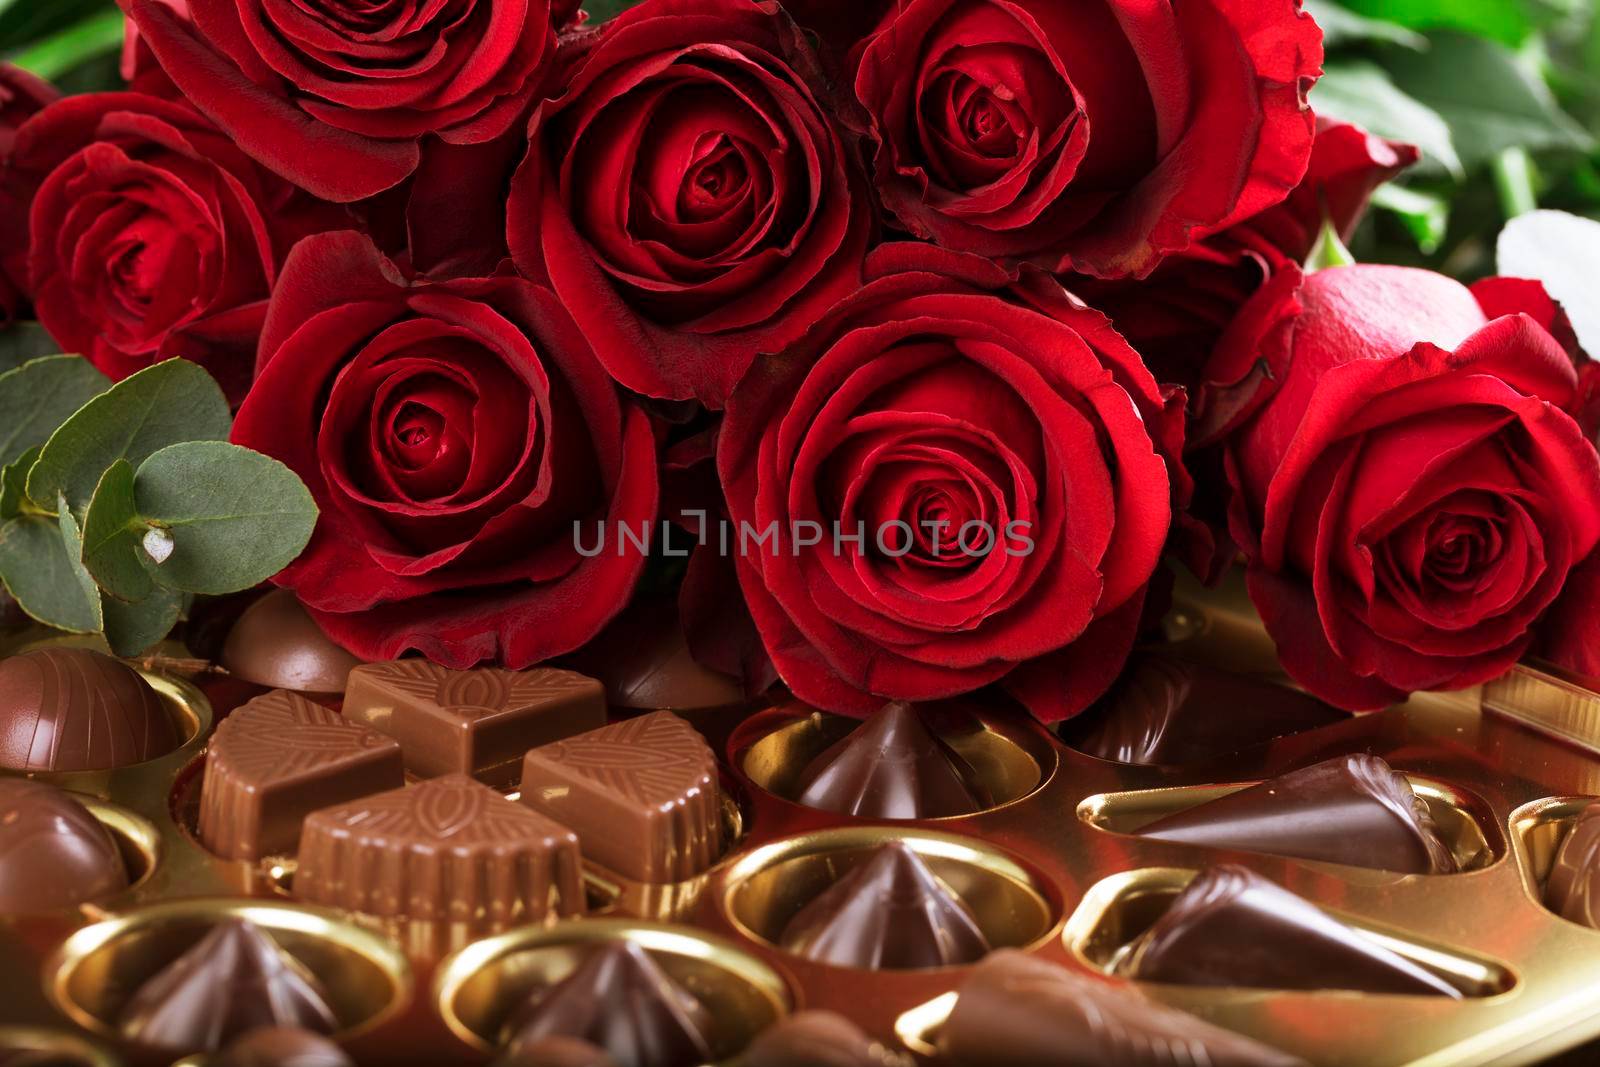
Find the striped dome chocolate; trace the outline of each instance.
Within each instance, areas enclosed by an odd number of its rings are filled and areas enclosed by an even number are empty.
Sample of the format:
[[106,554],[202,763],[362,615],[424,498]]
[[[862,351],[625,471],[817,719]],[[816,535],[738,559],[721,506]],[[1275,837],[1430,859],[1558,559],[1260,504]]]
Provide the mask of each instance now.
[[135,670],[115,658],[90,650],[74,648],[47,648],[34,650],[0,661],[0,767],[20,771],[67,771],[106,770],[143,762],[175,750],[183,740],[163,700]]

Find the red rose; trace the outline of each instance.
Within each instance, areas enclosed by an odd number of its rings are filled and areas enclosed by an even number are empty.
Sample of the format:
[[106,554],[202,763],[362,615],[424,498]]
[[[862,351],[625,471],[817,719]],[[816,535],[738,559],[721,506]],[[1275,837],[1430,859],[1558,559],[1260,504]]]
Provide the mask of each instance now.
[[[777,546],[736,545],[739,578],[763,641],[783,679],[801,699],[834,710],[865,714],[888,700],[950,697],[1001,680],[1042,719],[1052,722],[1080,711],[1113,679],[1132,644],[1143,598],[1169,530],[1174,492],[1183,492],[1181,404],[1165,401],[1135,353],[1100,313],[1090,310],[1041,273],[1008,274],[988,262],[918,244],[879,248],[868,261],[869,282],[787,355],[755,364],[730,399],[718,444],[719,470],[738,537],[778,524]],[[835,523],[846,535],[866,530],[861,546],[832,538]],[[815,522],[827,531],[816,547],[799,524]]]
[[189,0],[192,24],[162,0],[122,0],[143,39],[185,96],[232,135],[241,148],[278,173],[322,198],[343,202],[372,196],[399,183],[418,167],[420,138],[431,133],[452,144],[473,144],[494,139],[522,117],[541,84],[553,47],[549,0],[433,0],[429,3],[333,4],[256,0]]
[[[9,183],[0,180],[0,326],[8,325],[23,309],[27,300],[26,243],[26,200],[9,188]],[[32,116],[60,96],[52,86],[28,72],[7,63],[0,63],[0,172],[4,169],[12,152],[18,128]]]
[[1166,255],[1280,202],[1304,174],[1312,142],[1312,116],[1304,101],[1322,59],[1320,30],[1295,0],[1103,0],[1077,5],[1053,0],[903,0],[861,50],[854,88],[876,153],[875,176],[884,204],[911,232],[963,251],[1028,260],[1053,271],[1073,270],[1098,277],[1145,276]]
[[11,180],[32,197],[29,273],[39,320],[66,351],[81,353],[116,380],[157,361],[179,355],[206,365],[234,398],[241,397],[251,378],[255,347],[278,262],[292,240],[326,220],[305,206],[303,195],[254,163],[206,119],[185,104],[133,93],[104,93],[70,97],[46,109],[20,131],[11,165]]
[[[1233,533],[1250,555],[1249,588],[1290,674],[1321,698],[1353,710],[1381,707],[1417,690],[1466,687],[1504,672],[1528,649],[1533,624],[1558,595],[1569,573],[1600,542],[1600,459],[1576,419],[1587,400],[1571,355],[1540,322],[1552,305],[1530,284],[1489,283],[1482,291],[1501,317],[1490,319],[1470,290],[1443,276],[1407,268],[1363,266],[1317,272],[1293,295],[1264,294],[1256,300],[1297,305],[1265,339],[1259,359],[1283,373],[1277,392],[1226,446],[1234,493]],[[1505,314],[1516,292],[1528,293],[1533,314]]]
[[362,235],[343,231],[305,239],[292,252],[274,295],[261,343],[259,377],[235,421],[234,441],[283,460],[305,480],[322,512],[307,552],[275,580],[295,590],[329,634],[364,658],[386,659],[414,650],[455,669],[492,659],[518,669],[575,649],[597,634],[630,597],[643,564],[642,553],[579,555],[573,524],[626,523],[636,530],[654,518],[658,499],[655,445],[648,419],[637,406],[625,402],[551,292],[514,277],[410,282]]
[[835,301],[856,287],[870,226],[856,169],[804,76],[815,63],[799,29],[773,5],[752,0],[648,0],[572,43],[564,93],[536,110],[531,129],[533,144],[512,185],[508,230],[512,254],[524,275],[548,280],[571,310],[606,368],[628,388],[655,397],[701,400],[717,408],[754,356],[791,343]]

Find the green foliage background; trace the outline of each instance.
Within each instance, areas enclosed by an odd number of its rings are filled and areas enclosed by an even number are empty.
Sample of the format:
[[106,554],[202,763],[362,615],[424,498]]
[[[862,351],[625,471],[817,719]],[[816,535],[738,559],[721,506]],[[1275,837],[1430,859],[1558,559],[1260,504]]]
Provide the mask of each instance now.
[[[1352,251],[1362,260],[1425,264],[1468,279],[1492,272],[1496,236],[1506,220],[1539,206],[1600,217],[1600,0],[1305,0],[1328,34],[1327,75],[1312,98],[1321,111],[1360,123],[1377,133],[1421,145],[1427,156],[1421,167],[1380,196],[1379,210],[1357,238]],[[122,24],[114,0],[0,0],[0,55],[48,77],[70,93],[115,87]],[[591,0],[585,6],[596,21],[610,17],[634,0]]]

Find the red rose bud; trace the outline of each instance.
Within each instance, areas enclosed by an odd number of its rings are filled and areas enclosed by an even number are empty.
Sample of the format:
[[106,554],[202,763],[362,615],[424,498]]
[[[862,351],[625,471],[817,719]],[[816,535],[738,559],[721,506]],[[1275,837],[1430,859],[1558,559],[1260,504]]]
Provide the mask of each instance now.
[[495,139],[522,118],[541,84],[555,49],[549,0],[462,0],[424,5],[309,5],[257,0],[188,0],[192,22],[164,0],[121,0],[144,42],[185,97],[224,128],[255,159],[319,197],[341,202],[363,199],[395,186],[417,169],[422,138],[431,133],[452,144],[476,144]]
[[875,176],[884,205],[912,232],[957,250],[1030,261],[1052,271],[1072,270],[1098,277],[1146,276],[1164,257],[1280,202],[1305,173],[1314,132],[1305,96],[1321,71],[1321,31],[1295,0],[1210,0],[1152,4],[1121,0],[1085,5],[1049,0],[904,0],[860,49],[853,88],[875,152]]
[[699,400],[718,408],[753,357],[791,344],[833,303],[859,286],[860,266],[872,225],[859,172],[809,83],[816,64],[802,33],[775,5],[754,0],[648,0],[572,44],[564,91],[535,111],[530,152],[512,183],[507,238],[517,266],[528,277],[547,279],[577,320],[607,370],[626,387],[652,397]]
[[[1288,672],[1312,693],[1348,709],[1378,708],[1418,690],[1462,688],[1502,674],[1529,648],[1535,623],[1561,592],[1570,572],[1600,543],[1600,459],[1574,417],[1586,403],[1573,357],[1539,320],[1550,315],[1551,302],[1531,286],[1491,285],[1493,320],[1467,288],[1441,275],[1404,267],[1360,266],[1318,271],[1296,293],[1263,292],[1243,314],[1281,323],[1262,335],[1254,355],[1281,379],[1276,393],[1225,445],[1234,494],[1232,532],[1249,553],[1249,587]],[[1530,314],[1510,313],[1508,303],[1518,291],[1532,296]]]
[[[985,261],[918,244],[879,248],[868,261],[869,283],[784,356],[755,364],[730,399],[717,450],[731,520],[759,532],[776,522],[778,543],[735,553],[738,576],[764,643],[783,679],[802,701],[863,716],[892,699],[917,701],[952,696],[1000,681],[1047,722],[1077,713],[1109,685],[1131,649],[1145,592],[1168,535],[1174,498],[1186,498],[1180,404],[1166,401],[1135,353],[1100,314],[1082,305],[1042,274],[1010,275]],[[989,552],[967,550],[958,541],[969,524],[1003,532]],[[830,532],[815,542],[797,532],[804,522]],[[831,533],[865,533],[853,544]]]
[[644,527],[657,515],[656,441],[641,408],[622,400],[581,333],[550,291],[513,277],[410,282],[363,235],[341,231],[305,239],[292,252],[273,296],[261,341],[259,378],[234,422],[234,442],[278,458],[303,478],[322,512],[306,552],[275,580],[295,590],[326,633],[366,660],[391,659],[413,649],[450,668],[465,668],[490,659],[516,670],[573,650],[594,637],[630,597],[644,563],[643,552],[581,557],[575,544],[574,524]]

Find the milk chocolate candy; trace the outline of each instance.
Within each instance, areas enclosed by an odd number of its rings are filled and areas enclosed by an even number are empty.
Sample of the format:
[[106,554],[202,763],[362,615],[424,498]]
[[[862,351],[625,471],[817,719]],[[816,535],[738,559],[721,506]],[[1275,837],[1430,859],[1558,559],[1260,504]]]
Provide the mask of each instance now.
[[183,742],[174,720],[159,696],[138,673],[119,660],[91,650],[57,647],[29,651],[0,661],[0,767],[21,771],[74,771],[111,769],[147,761],[176,749]]
[[584,898],[578,840],[570,830],[518,805],[469,777],[451,775],[313,812],[305,821],[293,889],[298,898],[375,915],[425,921],[451,921],[495,928],[582,913]]
[[913,970],[972,963],[987,954],[991,946],[969,909],[905,843],[893,842],[883,846],[804,907],[785,927],[779,942],[786,950],[816,961],[840,966],[878,970]]
[[1085,754],[1110,761],[1149,766],[1174,766],[1214,758],[1288,735],[1349,720],[1349,714],[1288,687],[1181,661],[1156,652],[1135,656],[1117,684],[1089,712],[1063,727],[1062,740]]
[[332,641],[310,616],[292,591],[280,588],[267,593],[244,610],[229,631],[220,656],[220,664],[235,678],[268,688],[319,694],[343,694],[350,671],[364,661]]
[[508,1052],[494,1061],[491,1067],[621,1067],[618,1063],[599,1047],[577,1038],[554,1036],[535,1040],[519,1050]]
[[50,911],[104,898],[128,887],[130,878],[120,851],[109,830],[66,791],[38,781],[4,778],[0,780],[0,916]]
[[1570,828],[1557,849],[1545,887],[1544,902],[1549,909],[1567,919],[1594,928],[1600,928],[1600,801],[1595,801],[1584,807],[1573,820]]
[[627,1067],[699,1067],[712,1059],[707,1037],[713,1024],[709,1011],[691,994],[675,982],[640,946],[628,941],[614,941],[595,950],[567,977],[547,989],[536,991],[507,1022],[504,1036],[512,1051],[522,1055],[539,1042],[558,1036],[585,1040]]
[[405,779],[400,749],[395,741],[294,693],[279,691],[255,698],[220,722],[209,747],[203,780],[198,825],[199,837],[211,851],[226,858],[254,860],[263,856],[293,853],[297,849],[305,816],[320,808],[402,786]]
[[420,658],[360,666],[351,672],[344,708],[346,717],[391,735],[401,744],[407,769],[417,776],[430,777],[454,773],[469,774],[499,788],[515,784],[523,755],[528,749],[604,725],[607,716],[603,687],[593,679],[568,671],[542,667],[518,672],[489,668],[453,671]]
[[1443,840],[1425,802],[1415,794],[1409,781],[1380,758],[1364,755],[1337,757],[1157,820],[1137,831],[1140,836],[1217,848],[1241,850],[1404,873],[1447,874],[1456,871],[1455,859]]
[[738,1067],[910,1067],[911,1059],[872,1039],[847,1017],[824,1011],[806,1011],[783,1019],[759,1035],[735,1062]]
[[1380,994],[1432,995],[1460,999],[1463,994],[1447,981],[1327,914],[1305,900],[1244,868],[1218,865],[1200,873],[1150,928],[1137,938],[1117,967],[1118,974],[1139,980],[1197,986],[1245,987],[1290,990],[1342,990]]
[[854,731],[814,759],[801,774],[797,802],[815,809],[856,816],[889,819],[926,819],[964,815],[979,811],[989,803],[975,784],[976,773],[958,754],[930,731],[912,704],[893,701]]
[[298,960],[281,950],[270,936],[246,920],[231,920],[218,925],[188,951],[139,986],[119,1016],[123,1036],[136,1043],[181,1053],[213,1052],[253,1029],[271,1026],[295,1027],[325,1034],[334,1032],[339,1024],[318,981]]
[[956,1067],[1273,1067],[1308,1067],[1305,1061],[1150,1000],[1130,987],[1096,980],[1014,950],[1000,950],[987,957],[960,986],[956,1003],[939,1034],[940,1063]]
[[250,1031],[230,1044],[207,1063],[206,1067],[354,1067],[352,1060],[339,1046],[320,1034],[292,1027],[270,1027]]
[[576,831],[586,858],[623,877],[646,883],[678,883],[702,873],[716,863],[722,848],[721,807],[715,756],[700,734],[676,715],[662,711],[618,723],[527,752],[524,763],[521,787],[521,802]]

